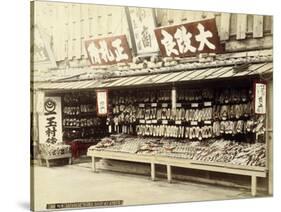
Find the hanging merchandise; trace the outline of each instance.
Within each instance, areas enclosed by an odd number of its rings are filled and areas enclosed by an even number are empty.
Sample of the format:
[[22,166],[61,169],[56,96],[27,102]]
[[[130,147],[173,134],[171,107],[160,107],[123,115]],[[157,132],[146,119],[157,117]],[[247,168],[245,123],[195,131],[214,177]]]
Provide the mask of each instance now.
[[94,92],[86,92],[80,93],[76,93],[66,94],[63,97],[63,109],[62,107],[63,115],[62,123],[63,127],[63,136],[66,141],[77,139],[88,139],[101,136],[106,135],[109,129],[107,121],[105,117],[96,117],[96,97]]
[[[117,133],[119,132],[144,136],[175,138],[185,138],[189,140],[206,140],[212,138],[223,137],[240,140],[252,135],[256,131],[258,123],[255,119],[253,112],[253,103],[251,93],[248,88],[214,89],[186,89],[176,88],[172,94],[165,90],[155,90],[139,92],[134,92],[138,95],[132,95],[133,90],[129,92],[123,91],[112,95],[116,97],[112,100],[113,106],[113,115],[111,118],[114,125],[113,131]],[[172,104],[168,103],[173,94],[177,101]],[[257,128],[261,131],[262,127]],[[173,106],[175,107],[173,112]]]

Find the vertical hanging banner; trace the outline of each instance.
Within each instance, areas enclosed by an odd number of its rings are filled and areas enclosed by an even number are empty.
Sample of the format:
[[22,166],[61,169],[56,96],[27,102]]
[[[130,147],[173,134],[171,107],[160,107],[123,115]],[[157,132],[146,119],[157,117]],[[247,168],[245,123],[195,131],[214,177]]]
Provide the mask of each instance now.
[[255,113],[258,114],[265,114],[266,112],[266,83],[258,82],[257,81],[254,85],[255,104]]
[[39,142],[41,143],[45,143],[54,144],[62,142],[62,128],[61,107],[61,97],[45,97],[44,100],[44,110],[43,114],[40,114],[39,119]]
[[100,115],[107,115],[108,111],[108,100],[107,91],[105,90],[101,90],[103,91],[96,91],[97,99],[97,114]]
[[129,8],[130,16],[132,24],[133,32],[135,40],[138,55],[139,54],[145,54],[157,52],[159,51],[159,49],[156,38],[154,32],[154,30],[156,26],[155,18],[153,13],[153,9],[147,8],[141,8],[131,7],[133,8]]
[[162,57],[183,57],[194,56],[200,53],[220,53],[223,51],[223,47],[221,46],[215,19],[209,19],[205,20],[183,24],[159,28],[155,29],[155,33],[160,50]]

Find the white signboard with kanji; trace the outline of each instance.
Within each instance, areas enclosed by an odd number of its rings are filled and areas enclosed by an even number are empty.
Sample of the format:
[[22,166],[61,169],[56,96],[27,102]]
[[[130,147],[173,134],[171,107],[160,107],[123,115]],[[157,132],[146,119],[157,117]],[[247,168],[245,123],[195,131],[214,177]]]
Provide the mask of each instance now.
[[100,115],[106,115],[108,112],[108,100],[107,91],[99,91],[95,92],[97,93],[97,114]]
[[154,30],[156,26],[154,17],[153,12],[153,10],[149,8],[140,8],[132,7],[134,8],[129,8],[131,21],[137,50],[138,55],[139,54],[145,54],[149,53],[158,52],[159,50],[158,44],[154,33]]
[[39,117],[39,142],[41,143],[45,143],[54,144],[62,142],[62,127],[61,106],[61,97],[45,97],[44,100],[43,111],[44,111]]
[[265,114],[266,112],[266,84],[264,83],[255,83],[255,113],[258,114]]

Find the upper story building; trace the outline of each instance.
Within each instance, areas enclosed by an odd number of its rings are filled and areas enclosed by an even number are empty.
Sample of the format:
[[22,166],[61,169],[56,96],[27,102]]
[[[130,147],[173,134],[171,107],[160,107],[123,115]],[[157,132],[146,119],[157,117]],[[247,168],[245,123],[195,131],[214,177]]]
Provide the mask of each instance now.
[[[90,4],[80,4],[53,2],[44,2],[36,1],[33,8],[33,24],[39,31],[40,35],[47,44],[53,65],[51,66],[47,63],[41,63],[33,66],[34,74],[34,81],[42,81],[78,77],[77,79],[89,78],[94,77],[96,73],[104,73],[101,75],[106,75],[113,71],[112,76],[116,75],[120,76],[124,75],[157,72],[157,69],[143,70],[148,66],[136,65],[136,59],[125,67],[121,64],[106,66],[91,66],[85,46],[85,41],[91,39],[102,38],[104,37],[125,34],[127,38],[128,44],[134,58],[140,56],[136,51],[136,47],[130,27],[130,20],[126,7],[118,6],[110,6]],[[153,18],[155,22],[155,28],[181,24],[189,22],[201,21],[214,18],[218,32],[220,42],[224,47],[224,52],[212,57],[211,61],[218,61],[218,65],[220,65],[219,61],[228,60],[226,63],[234,63],[244,58],[254,60],[272,60],[273,31],[272,16],[260,15],[213,12],[188,11],[183,10],[161,9],[153,9]],[[188,58],[190,62],[194,63],[199,61],[202,62],[198,54],[197,56]],[[35,31],[34,36],[39,37]],[[168,63],[163,63],[164,67]],[[104,72],[105,68],[109,72]]]

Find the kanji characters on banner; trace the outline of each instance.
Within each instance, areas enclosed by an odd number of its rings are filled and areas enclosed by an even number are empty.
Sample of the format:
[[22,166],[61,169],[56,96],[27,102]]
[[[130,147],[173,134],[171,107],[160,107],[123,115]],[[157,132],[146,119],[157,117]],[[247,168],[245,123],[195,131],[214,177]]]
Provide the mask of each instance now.
[[223,49],[219,39],[218,33],[216,25],[215,18],[206,20],[178,25],[163,27],[155,29],[155,33],[160,50],[161,55],[164,57],[184,57],[193,56],[199,53],[220,53]]
[[39,119],[39,142],[41,143],[45,143],[54,144],[62,142],[62,129],[61,108],[61,97],[45,97],[44,101],[43,110],[43,114],[40,114]]

